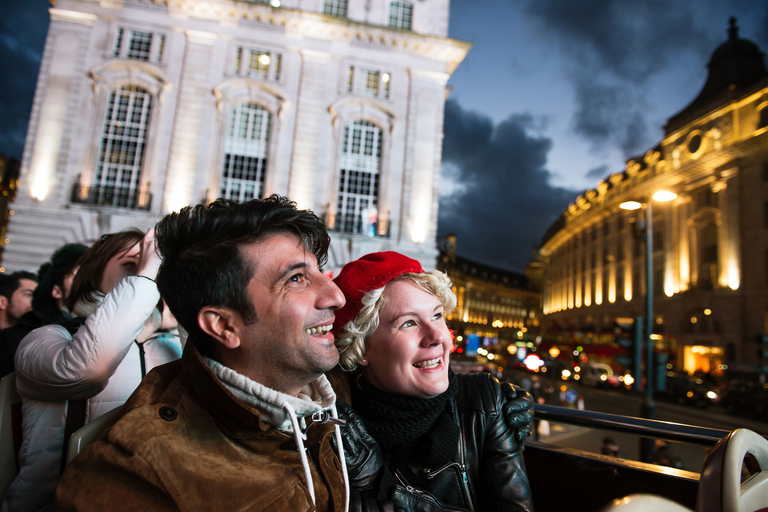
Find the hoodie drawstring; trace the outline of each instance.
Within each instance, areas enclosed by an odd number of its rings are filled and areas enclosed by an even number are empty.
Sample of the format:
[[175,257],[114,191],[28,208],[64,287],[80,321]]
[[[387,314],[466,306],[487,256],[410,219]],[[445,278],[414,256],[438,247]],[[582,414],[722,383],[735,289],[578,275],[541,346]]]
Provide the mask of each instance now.
[[300,455],[307,483],[313,506],[314,508],[316,505],[313,480],[310,469],[305,450],[304,441],[304,435],[301,429],[293,407],[287,402],[283,404],[283,408],[290,417],[294,433],[294,437],[297,445],[297,449]]
[[[299,452],[313,506],[316,506],[313,480],[304,444],[305,435],[302,431],[293,407],[288,403],[284,403],[283,408],[289,416],[291,421],[298,452]],[[348,474],[344,453],[340,426],[339,422],[333,422],[339,459],[341,464],[342,472],[345,488],[345,505],[344,510],[349,511],[350,493]],[[338,419],[338,414],[335,404],[331,409],[331,417]]]
[[[349,511],[350,497],[350,490],[348,474],[343,446],[340,424],[336,422],[334,424],[335,430],[336,444],[338,448],[338,455],[341,463],[343,479],[345,486],[345,511]],[[334,418],[338,418],[338,413],[335,403],[331,408],[331,413]]]

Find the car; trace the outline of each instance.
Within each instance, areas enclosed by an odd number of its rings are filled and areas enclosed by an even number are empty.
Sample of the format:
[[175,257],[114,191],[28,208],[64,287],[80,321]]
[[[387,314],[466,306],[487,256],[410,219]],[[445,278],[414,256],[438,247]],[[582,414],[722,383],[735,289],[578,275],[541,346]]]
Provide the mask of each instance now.
[[580,375],[580,381],[585,385],[594,387],[615,388],[619,388],[623,386],[623,382],[608,364],[598,363],[588,363],[581,366]]
[[764,418],[768,411],[768,383],[761,383],[742,379],[730,381],[723,397],[722,404],[729,413],[745,416],[752,416],[758,418]]
[[675,402],[680,404],[697,406],[705,409],[712,405],[718,404],[721,399],[721,394],[717,388],[710,384],[699,378],[693,377],[683,372],[668,371],[666,374],[664,389],[658,390],[653,396],[663,400]]

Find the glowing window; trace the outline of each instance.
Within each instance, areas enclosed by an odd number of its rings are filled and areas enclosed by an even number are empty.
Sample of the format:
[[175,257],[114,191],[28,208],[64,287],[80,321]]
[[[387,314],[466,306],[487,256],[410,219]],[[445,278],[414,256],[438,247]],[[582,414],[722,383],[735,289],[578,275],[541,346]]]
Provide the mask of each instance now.
[[347,17],[347,0],[325,0],[323,9],[323,13],[328,15],[340,17]]
[[262,197],[267,159],[271,114],[261,106],[251,103],[242,103],[232,108],[230,125],[227,137],[225,141],[225,147],[220,196],[226,198],[243,201]]
[[412,26],[412,17],[413,7],[411,3],[407,2],[399,2],[395,1],[390,3],[389,16],[389,27],[406,30],[411,30]]
[[370,122],[357,120],[345,127],[341,160],[337,208],[338,214],[335,229],[344,232],[376,235],[376,223],[372,221],[376,215],[379,180],[379,170],[381,155],[382,134],[380,128]]
[[149,92],[137,86],[124,86],[112,91],[110,95],[97,165],[93,194],[93,201],[97,204],[133,208],[138,206],[138,186],[147,138],[147,132],[150,119],[152,98]]

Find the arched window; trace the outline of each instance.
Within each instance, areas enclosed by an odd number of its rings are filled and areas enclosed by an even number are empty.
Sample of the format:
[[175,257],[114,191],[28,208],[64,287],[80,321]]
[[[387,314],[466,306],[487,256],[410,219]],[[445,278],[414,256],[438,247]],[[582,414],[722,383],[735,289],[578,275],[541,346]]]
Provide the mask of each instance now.
[[411,30],[412,26],[412,19],[413,7],[410,2],[402,2],[396,1],[390,3],[389,16],[389,27],[406,30]]
[[138,86],[126,85],[112,91],[108,101],[106,117],[96,169],[96,178],[88,201],[98,204],[132,208],[144,207],[143,201],[139,201],[138,187],[144,155],[150,118],[152,98],[148,91]]
[[345,126],[341,159],[337,209],[338,215],[335,228],[343,232],[363,234],[375,236],[377,228],[377,205],[382,136],[381,129],[372,123],[366,121],[356,120]]
[[224,158],[221,185],[220,197],[243,201],[262,197],[268,149],[271,116],[267,110],[255,103],[242,103],[232,108],[230,125],[225,142]]

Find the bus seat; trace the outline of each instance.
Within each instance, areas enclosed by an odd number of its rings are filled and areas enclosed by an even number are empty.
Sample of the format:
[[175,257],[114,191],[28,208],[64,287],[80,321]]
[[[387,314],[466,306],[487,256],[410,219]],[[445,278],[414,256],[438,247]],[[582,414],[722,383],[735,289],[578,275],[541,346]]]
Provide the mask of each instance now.
[[768,512],[768,440],[751,430],[742,428],[732,432],[719,441],[712,451],[706,457],[701,475],[696,510],[700,512]]
[[15,371],[0,379],[0,500],[4,495],[18,473],[18,454],[21,443],[21,399],[16,390]]
[[658,512],[692,512],[692,510],[676,502],[661,496],[651,494],[639,493],[629,495],[623,498],[616,499],[601,509],[600,512],[645,512],[649,511]]
[[93,420],[76,431],[72,434],[69,441],[67,457],[67,464],[88,445],[93,441],[108,427],[115,423],[121,409],[120,405]]

